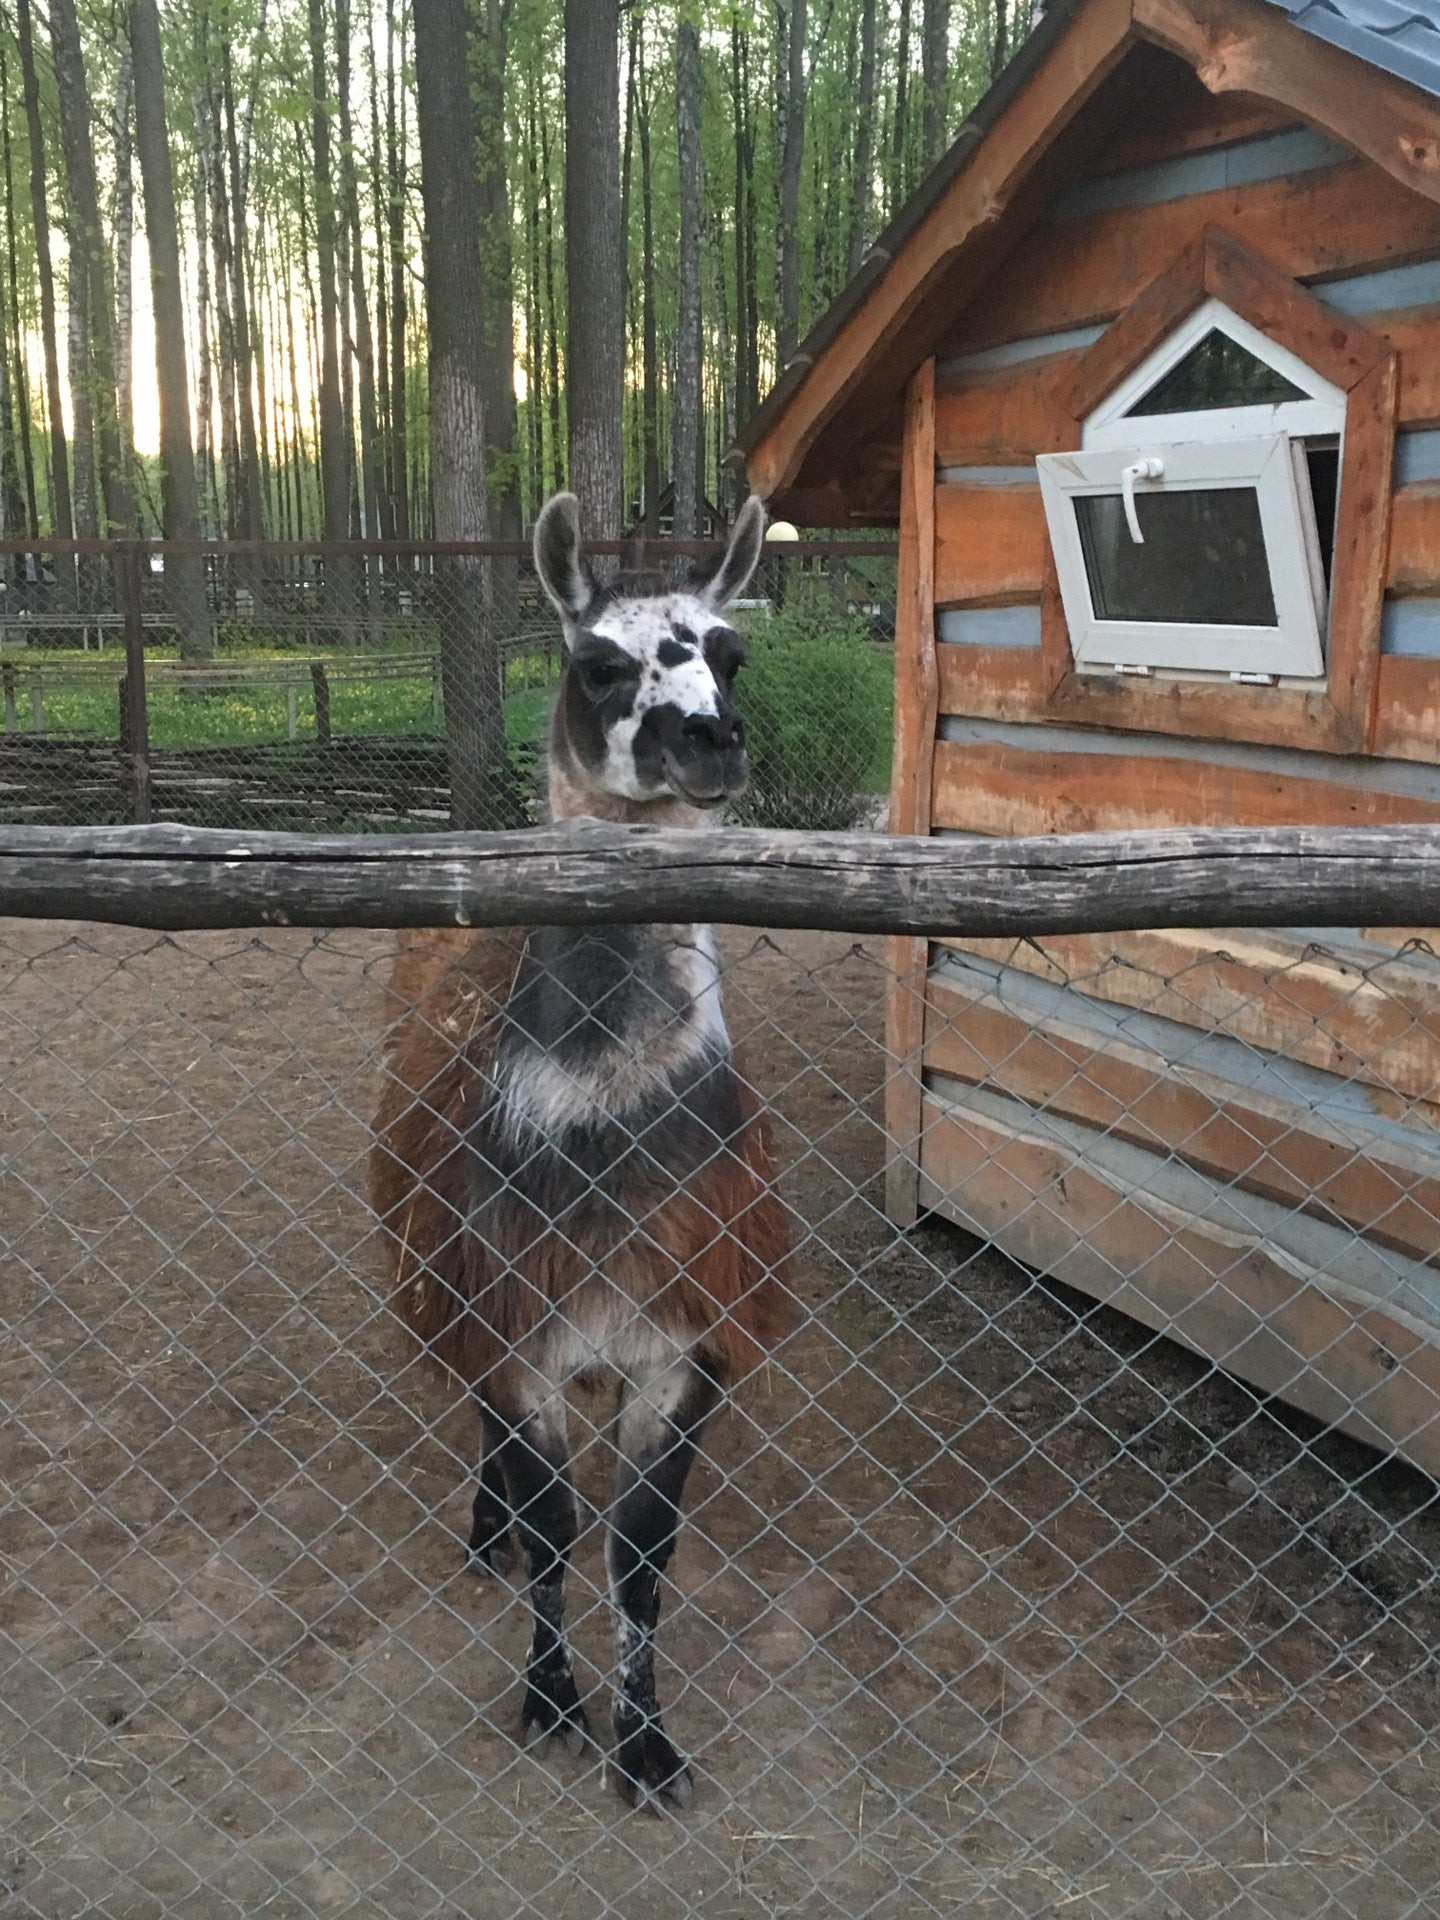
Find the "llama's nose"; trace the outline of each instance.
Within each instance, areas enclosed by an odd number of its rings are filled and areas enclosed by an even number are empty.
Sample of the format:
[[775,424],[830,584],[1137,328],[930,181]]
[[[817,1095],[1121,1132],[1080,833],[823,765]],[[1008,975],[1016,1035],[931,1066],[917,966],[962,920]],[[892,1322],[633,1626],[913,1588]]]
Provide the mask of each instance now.
[[745,740],[744,721],[736,714],[714,715],[697,715],[689,716],[683,723],[681,731],[686,740],[696,746],[706,746],[720,752],[743,747]]

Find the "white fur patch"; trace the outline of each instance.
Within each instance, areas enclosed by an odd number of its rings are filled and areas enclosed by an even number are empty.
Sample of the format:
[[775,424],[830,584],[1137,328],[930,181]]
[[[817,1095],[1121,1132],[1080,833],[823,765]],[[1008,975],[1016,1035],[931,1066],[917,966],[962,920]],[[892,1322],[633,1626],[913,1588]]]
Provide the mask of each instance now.
[[571,1130],[617,1117],[665,1091],[674,1077],[707,1055],[718,1060],[728,1055],[730,1048],[721,995],[719,958],[712,927],[697,925],[669,943],[668,965],[683,997],[683,1011],[657,1027],[648,1022],[630,1035],[616,1035],[611,1045],[582,1069],[572,1069],[534,1047],[520,1048],[497,1062],[495,1081],[501,1126],[512,1147],[537,1137],[555,1142]]

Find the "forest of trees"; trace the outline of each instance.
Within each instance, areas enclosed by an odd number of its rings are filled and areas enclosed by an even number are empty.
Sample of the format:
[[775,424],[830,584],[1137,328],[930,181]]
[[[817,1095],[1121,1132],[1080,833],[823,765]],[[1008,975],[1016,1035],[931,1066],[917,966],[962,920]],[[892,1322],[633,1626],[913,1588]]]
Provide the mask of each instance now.
[[738,428],[1031,24],[1032,0],[325,0],[0,0],[0,535],[60,538],[132,531],[250,538],[515,536],[554,486],[573,485],[597,534],[672,512],[676,533],[692,532],[706,495],[725,506],[736,480],[720,463]]

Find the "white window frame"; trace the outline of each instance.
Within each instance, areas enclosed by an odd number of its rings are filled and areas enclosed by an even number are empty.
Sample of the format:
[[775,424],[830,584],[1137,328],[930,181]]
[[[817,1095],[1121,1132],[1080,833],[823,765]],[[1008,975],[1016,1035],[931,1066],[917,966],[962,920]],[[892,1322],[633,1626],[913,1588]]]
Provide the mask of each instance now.
[[[1200,304],[1083,421],[1079,453],[1039,456],[1037,468],[1077,671],[1158,671],[1271,679],[1323,680],[1326,596],[1305,443],[1342,444],[1348,396],[1294,354],[1212,296]],[[1161,478],[1136,481],[1136,488],[1253,486],[1256,490],[1278,623],[1272,627],[1101,620],[1094,614],[1073,501],[1077,495],[1121,492],[1124,468],[1157,457],[1163,466]],[[1222,332],[1299,388],[1305,398],[1285,402],[1133,417],[1128,411],[1213,331]]]
[[[1325,673],[1321,636],[1323,612],[1310,526],[1314,518],[1304,457],[1297,458],[1287,433],[1272,433],[1259,438],[1177,442],[1152,440],[1117,448],[1038,456],[1037,466],[1076,668],[1084,670],[1155,669],[1316,679]],[[1277,621],[1275,626],[1101,619],[1094,612],[1074,501],[1080,496],[1122,493],[1124,470],[1139,453],[1160,458],[1163,475],[1135,482],[1136,493],[1174,488],[1190,491],[1251,486],[1256,492]]]

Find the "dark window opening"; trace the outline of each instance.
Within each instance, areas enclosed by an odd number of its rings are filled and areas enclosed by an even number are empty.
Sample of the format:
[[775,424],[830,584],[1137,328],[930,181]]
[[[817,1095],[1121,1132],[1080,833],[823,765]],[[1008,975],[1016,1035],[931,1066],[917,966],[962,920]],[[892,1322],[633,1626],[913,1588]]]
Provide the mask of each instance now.
[[1315,514],[1316,530],[1324,580],[1328,596],[1331,583],[1338,496],[1340,455],[1338,446],[1324,447],[1306,447],[1305,453]]
[[1128,409],[1126,417],[1209,410],[1265,404],[1275,405],[1312,398],[1305,391],[1219,329],[1212,329],[1139,400]]

